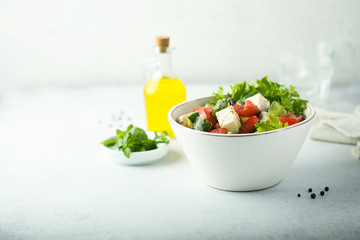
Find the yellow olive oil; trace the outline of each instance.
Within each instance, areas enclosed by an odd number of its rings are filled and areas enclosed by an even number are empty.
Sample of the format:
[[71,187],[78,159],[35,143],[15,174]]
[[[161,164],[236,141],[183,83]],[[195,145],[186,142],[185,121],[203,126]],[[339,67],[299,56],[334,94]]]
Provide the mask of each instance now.
[[175,137],[172,131],[169,123],[167,117],[169,111],[172,107],[181,102],[185,101],[186,92],[184,84],[177,78],[171,78],[164,76],[156,80],[152,79],[147,82],[144,89],[145,105],[148,130],[160,132],[167,131],[170,137]]

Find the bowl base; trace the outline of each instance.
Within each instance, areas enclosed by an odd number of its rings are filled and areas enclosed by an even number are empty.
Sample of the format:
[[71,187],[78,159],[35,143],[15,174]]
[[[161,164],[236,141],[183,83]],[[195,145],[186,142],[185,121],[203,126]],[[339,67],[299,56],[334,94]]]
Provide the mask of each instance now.
[[277,182],[276,183],[265,186],[258,187],[252,188],[245,188],[233,189],[229,189],[221,187],[217,187],[207,183],[208,182],[203,182],[207,185],[215,189],[223,191],[232,192],[248,192],[259,191],[267,189],[275,186],[281,182],[281,180]]

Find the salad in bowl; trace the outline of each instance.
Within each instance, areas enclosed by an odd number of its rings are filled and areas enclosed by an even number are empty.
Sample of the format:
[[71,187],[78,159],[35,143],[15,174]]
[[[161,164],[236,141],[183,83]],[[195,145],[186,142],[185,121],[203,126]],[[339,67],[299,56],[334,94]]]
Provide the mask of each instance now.
[[250,191],[262,189],[273,186],[280,182],[288,171],[300,150],[311,127],[311,123],[315,116],[315,111],[307,101],[300,98],[299,94],[292,85],[288,88],[280,84],[269,81],[266,77],[251,83],[244,82],[233,85],[230,93],[224,93],[224,89],[220,87],[213,95],[187,101],[174,106],[168,113],[168,119],[174,133],[188,160],[206,184],[215,188],[230,191]]
[[196,106],[193,111],[180,116],[176,121],[184,126],[195,130],[220,134],[240,134],[271,131],[289,126],[305,120],[304,112],[308,101],[301,99],[294,86],[287,88],[283,85],[270,81],[265,77],[250,84],[245,81],[241,83],[237,83],[231,86],[231,92],[224,94],[224,89],[220,86],[218,91],[213,93],[213,98],[203,106]]

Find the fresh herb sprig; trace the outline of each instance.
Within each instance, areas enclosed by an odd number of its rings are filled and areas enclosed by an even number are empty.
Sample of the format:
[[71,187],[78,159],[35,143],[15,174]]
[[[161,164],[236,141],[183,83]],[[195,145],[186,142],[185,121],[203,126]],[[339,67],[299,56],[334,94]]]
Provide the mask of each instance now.
[[115,146],[128,158],[130,158],[131,152],[138,152],[152,150],[157,148],[157,144],[162,143],[169,144],[169,138],[167,132],[165,131],[161,134],[155,132],[155,136],[154,139],[149,139],[145,131],[142,129],[131,124],[127,127],[128,128],[124,131],[117,129],[116,132],[117,137],[115,138],[113,137],[105,140],[100,143],[107,147]]

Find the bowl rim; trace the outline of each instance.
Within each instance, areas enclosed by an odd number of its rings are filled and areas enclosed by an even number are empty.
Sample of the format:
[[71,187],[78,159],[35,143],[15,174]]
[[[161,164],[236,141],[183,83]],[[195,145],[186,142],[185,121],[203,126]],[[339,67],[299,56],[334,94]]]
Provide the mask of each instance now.
[[168,120],[172,125],[177,124],[178,124],[181,129],[187,131],[191,131],[192,133],[205,135],[217,137],[248,137],[252,136],[253,137],[265,135],[270,134],[274,134],[282,131],[286,131],[293,128],[306,124],[313,120],[316,114],[315,110],[314,109],[310,104],[306,104],[307,108],[310,110],[310,114],[308,118],[305,119],[305,120],[287,127],[270,131],[264,132],[260,132],[241,134],[224,134],[214,133],[199,131],[189,128],[186,127],[180,124],[175,120],[173,119],[172,115],[175,110],[188,103],[195,101],[199,101],[208,98],[212,98],[212,96],[208,96],[206,97],[198,98],[182,102],[172,107],[168,113]]

